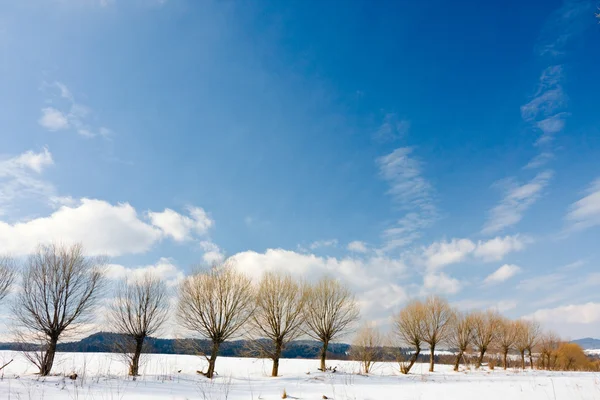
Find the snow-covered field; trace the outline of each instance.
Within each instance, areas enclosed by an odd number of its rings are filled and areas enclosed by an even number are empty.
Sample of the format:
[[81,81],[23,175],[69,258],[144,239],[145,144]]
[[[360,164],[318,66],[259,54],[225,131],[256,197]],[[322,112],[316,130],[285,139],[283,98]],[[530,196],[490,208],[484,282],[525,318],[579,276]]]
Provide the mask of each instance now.
[[[147,356],[142,376],[135,381],[126,376],[126,365],[114,354],[94,353],[59,353],[54,376],[40,379],[19,353],[0,351],[0,360],[2,364],[14,358],[13,362],[4,370],[0,385],[0,399],[18,400],[93,399],[103,400],[196,399],[202,400],[249,399],[281,399],[284,389],[290,399],[334,399],[338,400],[361,399],[399,399],[414,400],[435,399],[544,400],[553,399],[576,400],[600,399],[600,374],[594,373],[527,371],[527,372],[494,370],[452,372],[449,366],[438,365],[436,373],[428,373],[426,364],[418,364],[409,376],[400,376],[394,363],[380,364],[370,376],[357,375],[358,364],[347,361],[331,361],[329,365],[338,367],[338,373],[321,373],[316,370],[317,360],[282,360],[279,378],[268,378],[271,366],[270,361],[245,358],[218,358],[217,365],[218,377],[211,381],[195,373],[205,366],[202,358],[183,355],[157,355]],[[64,376],[75,372],[80,375],[74,382]]]

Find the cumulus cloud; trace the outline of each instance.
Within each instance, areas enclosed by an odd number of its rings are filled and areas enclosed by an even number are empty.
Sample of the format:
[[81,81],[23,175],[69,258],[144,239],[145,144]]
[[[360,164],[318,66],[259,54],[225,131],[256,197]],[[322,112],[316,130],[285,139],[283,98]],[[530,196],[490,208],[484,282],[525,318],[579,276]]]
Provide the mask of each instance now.
[[369,250],[368,249],[365,242],[359,241],[353,241],[349,243],[348,242],[347,249],[350,251],[360,253],[365,253]]
[[518,184],[511,180],[503,181],[503,185],[497,184],[499,186],[504,186],[504,195],[500,203],[490,210],[488,219],[483,228],[482,233],[487,235],[496,233],[516,224],[521,221],[525,212],[537,201],[548,184],[553,175],[552,171],[545,171],[539,173],[529,182],[522,184]]
[[225,256],[223,252],[218,245],[209,240],[205,240],[200,242],[200,248],[204,251],[203,258],[206,264],[211,265],[218,264],[224,260]]
[[127,279],[132,281],[141,278],[148,273],[159,278],[169,286],[176,286],[185,276],[184,272],[175,265],[171,259],[167,258],[160,258],[157,263],[133,268],[129,268],[118,264],[111,264],[107,266],[106,276],[112,280],[118,280]]
[[479,241],[476,243],[468,239],[453,239],[449,241],[445,241],[435,242],[428,246],[422,249],[421,257],[425,266],[430,270],[436,270],[448,265],[468,260],[471,257],[479,259],[485,262],[497,261],[502,259],[509,253],[522,250],[529,241],[528,239],[516,235],[514,236],[496,237],[487,241]]
[[503,282],[509,279],[521,271],[521,268],[516,265],[510,264],[505,264],[499,268],[494,272],[485,278],[484,283],[487,284],[494,284]]
[[582,198],[571,205],[565,218],[569,230],[581,230],[595,226],[600,225],[600,177],[590,184],[586,191],[586,195]]
[[588,324],[600,322],[600,303],[590,302],[583,304],[574,304],[552,308],[540,309],[525,317],[545,323],[551,322],[552,323],[579,324]]
[[450,277],[444,273],[429,273],[424,276],[423,285],[423,294],[431,293],[451,295],[459,292],[461,288],[460,282],[456,279]]
[[214,222],[202,208],[196,207],[188,207],[189,216],[185,216],[168,208],[161,212],[148,212],[148,216],[152,224],[162,230],[164,234],[171,237],[177,241],[191,240],[193,233],[203,235],[213,226]]

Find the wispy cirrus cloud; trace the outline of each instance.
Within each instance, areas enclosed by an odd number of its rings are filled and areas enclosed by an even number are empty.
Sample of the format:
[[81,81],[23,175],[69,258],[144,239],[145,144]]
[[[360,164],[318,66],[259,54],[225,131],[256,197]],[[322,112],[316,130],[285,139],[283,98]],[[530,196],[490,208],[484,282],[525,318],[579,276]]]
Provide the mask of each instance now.
[[373,135],[373,138],[377,141],[382,142],[393,141],[403,137],[409,132],[411,124],[409,120],[400,118],[396,113],[387,113],[384,117],[382,123]]
[[565,217],[568,232],[583,230],[591,227],[600,225],[600,178],[598,178],[589,185],[585,192],[585,196],[580,199],[571,205],[567,214]]
[[413,156],[414,148],[410,147],[399,147],[389,154],[376,159],[379,167],[381,176],[387,181],[390,187],[387,193],[391,196],[395,205],[406,214],[397,221],[395,225],[384,231],[383,236],[386,242],[383,250],[389,250],[406,245],[420,237],[420,231],[430,225],[436,217],[437,211],[433,201],[433,189],[429,182],[422,176],[422,162]]
[[524,183],[517,183],[513,179],[505,180],[496,183],[495,186],[501,186],[504,194],[500,203],[490,210],[488,218],[482,230],[482,234],[488,235],[499,232],[520,222],[524,214],[539,198],[550,181],[553,175],[552,171],[548,170],[538,173],[531,181]]
[[77,102],[69,89],[64,83],[56,81],[50,84],[44,82],[43,89],[51,91],[51,99],[48,101],[53,105],[41,108],[41,115],[38,121],[39,125],[48,130],[53,132],[65,130],[72,130],[81,136],[89,138],[100,137],[107,138],[112,135],[112,131],[108,128],[101,126],[94,127],[90,121],[92,110],[88,107]]

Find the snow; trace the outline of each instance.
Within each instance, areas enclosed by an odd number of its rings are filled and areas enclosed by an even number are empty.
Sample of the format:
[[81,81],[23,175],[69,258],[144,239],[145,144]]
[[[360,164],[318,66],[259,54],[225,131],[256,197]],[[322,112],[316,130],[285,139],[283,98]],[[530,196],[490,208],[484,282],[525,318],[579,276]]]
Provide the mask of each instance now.
[[[338,367],[338,373],[323,373],[316,370],[318,360],[281,360],[280,377],[272,378],[268,376],[271,366],[270,360],[218,357],[216,367],[219,376],[211,381],[197,374],[196,370],[205,368],[206,364],[202,358],[185,355],[148,355],[142,368],[142,375],[135,381],[126,376],[127,366],[118,355],[101,353],[58,353],[54,376],[42,378],[35,375],[35,368],[29,365],[20,353],[0,351],[0,363],[15,360],[4,369],[0,385],[0,399],[20,400],[33,399],[54,400],[59,399],[96,400],[171,400],[280,399],[284,389],[290,399],[322,399],[324,395],[334,400],[383,399],[425,400],[429,399],[496,400],[600,399],[600,373],[499,370],[490,370],[452,372],[450,366],[437,365],[435,373],[428,373],[426,364],[417,364],[409,376],[399,375],[396,363],[379,363],[370,376],[359,375],[357,362],[331,360],[328,365]],[[74,381],[64,376],[75,372],[80,376]]]
[[587,349],[589,350],[584,350],[585,353],[589,355],[596,355],[600,356],[600,349]]

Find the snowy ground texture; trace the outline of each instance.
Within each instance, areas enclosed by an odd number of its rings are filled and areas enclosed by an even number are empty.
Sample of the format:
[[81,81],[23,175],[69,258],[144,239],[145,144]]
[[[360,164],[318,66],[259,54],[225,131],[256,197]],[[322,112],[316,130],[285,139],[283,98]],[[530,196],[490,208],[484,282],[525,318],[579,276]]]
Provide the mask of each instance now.
[[[428,373],[426,364],[417,364],[409,376],[400,376],[394,363],[380,364],[369,377],[356,374],[359,365],[348,361],[331,361],[329,365],[338,367],[338,373],[323,373],[316,371],[318,360],[282,360],[279,378],[268,378],[271,366],[270,361],[245,358],[218,358],[216,368],[219,376],[211,381],[195,373],[206,365],[200,357],[181,355],[151,355],[146,358],[142,376],[135,381],[125,376],[127,368],[118,355],[99,353],[59,353],[54,376],[40,379],[19,353],[0,351],[0,363],[15,359],[4,371],[0,384],[0,399],[16,400],[95,399],[100,400],[197,399],[201,400],[280,399],[285,388],[289,399],[333,399],[337,400],[362,399],[390,399],[423,400],[427,399],[496,400],[600,399],[600,374],[596,373],[489,370],[452,372],[450,366],[438,365],[436,373]],[[74,372],[80,375],[74,382],[64,376]]]

